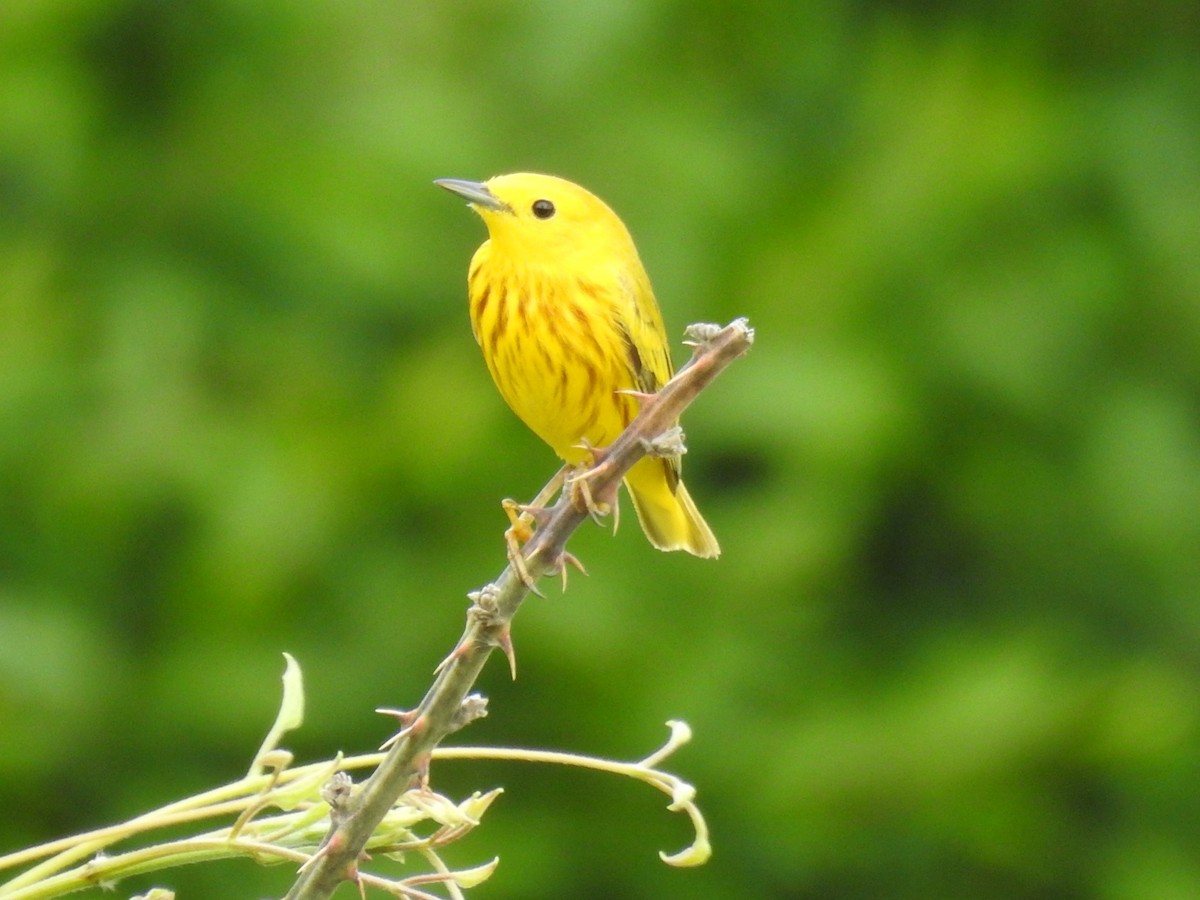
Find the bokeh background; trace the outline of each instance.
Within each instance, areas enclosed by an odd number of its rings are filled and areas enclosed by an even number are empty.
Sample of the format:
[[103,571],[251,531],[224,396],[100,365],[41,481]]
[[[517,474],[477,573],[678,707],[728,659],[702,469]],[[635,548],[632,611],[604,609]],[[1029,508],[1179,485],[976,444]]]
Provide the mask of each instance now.
[[[672,871],[656,859],[691,838],[657,792],[600,776],[512,765],[440,764],[433,782],[449,794],[505,786],[485,825],[449,855],[464,865],[500,855],[500,871],[475,897],[1192,898],[1200,893],[1200,7],[1193,2],[910,3],[501,2],[5,0],[0,9],[0,851],[113,821],[240,775],[276,707],[284,649],[306,672],[308,721],[288,742],[303,761],[374,748],[389,732],[373,707],[414,703],[462,627],[466,596],[502,565],[500,497],[529,497],[557,464],[499,401],[468,330],[464,272],[483,225],[430,180],[536,169],[571,177],[607,199],[633,230],[675,340],[688,322],[750,317],[759,341],[688,413],[687,481],[725,547],[717,563],[652,552],[629,518],[615,538],[589,525],[572,544],[592,574],[525,606],[516,624],[520,680],[494,661],[483,675],[492,713],[454,741],[559,748],[636,759],[664,739],[666,718],[687,719],[696,738],[670,765],[697,785],[716,848],[707,867]],[[189,897],[279,897],[292,875],[246,862],[196,868],[120,885],[124,897],[162,883]]]

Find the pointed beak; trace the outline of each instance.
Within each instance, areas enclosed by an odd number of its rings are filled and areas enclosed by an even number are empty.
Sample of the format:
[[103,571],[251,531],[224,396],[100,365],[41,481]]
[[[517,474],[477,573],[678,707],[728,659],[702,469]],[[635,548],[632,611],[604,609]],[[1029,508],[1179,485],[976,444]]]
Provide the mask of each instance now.
[[511,208],[505,203],[492,194],[484,183],[458,179],[437,179],[433,183],[459,196],[472,205],[485,210],[500,212],[511,212]]

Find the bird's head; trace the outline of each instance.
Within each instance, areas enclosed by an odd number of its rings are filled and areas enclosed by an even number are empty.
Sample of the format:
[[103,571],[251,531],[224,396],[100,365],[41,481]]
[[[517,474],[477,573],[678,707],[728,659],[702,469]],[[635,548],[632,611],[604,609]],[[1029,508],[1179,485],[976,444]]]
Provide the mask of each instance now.
[[631,237],[617,215],[601,200],[580,186],[561,178],[542,174],[519,173],[494,177],[484,183],[442,178],[435,183],[466,200],[483,219],[488,229],[493,251],[525,265],[586,266],[592,261],[636,258]]

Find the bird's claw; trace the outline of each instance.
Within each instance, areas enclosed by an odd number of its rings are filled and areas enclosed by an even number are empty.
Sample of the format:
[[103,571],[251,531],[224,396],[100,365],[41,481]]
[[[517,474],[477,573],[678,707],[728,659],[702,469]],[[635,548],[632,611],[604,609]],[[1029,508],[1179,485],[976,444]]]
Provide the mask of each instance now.
[[574,445],[578,449],[583,450],[591,456],[593,462],[589,467],[579,466],[565,480],[565,485],[576,508],[586,511],[591,518],[599,524],[601,517],[608,515],[615,504],[616,489],[607,490],[597,499],[593,494],[590,482],[605,471],[610,464],[608,448],[595,447],[585,439]]
[[592,493],[588,477],[593,470],[588,470],[568,480],[572,501],[577,508],[584,510],[597,524],[601,523],[601,518],[610,512],[609,504],[596,501]]
[[536,582],[529,570],[521,543],[514,529],[510,528],[504,534],[507,558],[517,576],[529,591],[539,597],[545,597],[544,593],[537,587]]
[[535,595],[544,597],[543,593],[537,588],[535,580],[529,571],[522,545],[532,538],[535,527],[548,517],[549,511],[544,507],[537,505],[526,505],[506,498],[500,503],[511,524],[504,534],[507,557],[517,575],[525,586]]
[[[589,467],[565,465],[530,504],[522,504],[507,498],[500,503],[511,524],[504,534],[508,560],[514,572],[528,590],[539,597],[545,596],[537,587],[522,545],[533,537],[535,530],[549,519],[553,511],[547,504],[561,486],[567,498],[577,509],[584,511],[600,525],[604,517],[612,514],[614,534],[619,523],[618,483],[614,482],[601,493],[594,493],[590,482],[610,464],[607,449],[594,447],[585,440],[576,446],[591,455],[593,464]],[[586,575],[586,570],[579,560],[560,547],[543,548],[538,551],[553,562],[542,570],[548,574],[561,574],[564,592],[567,585],[567,566],[573,566]],[[515,677],[515,663],[509,646],[502,644]],[[630,391],[642,399],[653,396]]]
[[598,496],[593,493],[590,482],[592,476],[600,467],[594,467],[568,480],[571,500],[577,509],[585,511],[596,524],[603,525],[603,517],[611,515],[613,519],[613,531],[615,535],[619,525],[619,499],[616,483],[605,489],[603,496]]
[[506,498],[501,501],[501,506],[509,519],[511,527],[518,530],[522,541],[527,540],[532,534],[531,526],[540,526],[548,520],[551,514],[551,510],[540,504],[522,504],[510,498]]

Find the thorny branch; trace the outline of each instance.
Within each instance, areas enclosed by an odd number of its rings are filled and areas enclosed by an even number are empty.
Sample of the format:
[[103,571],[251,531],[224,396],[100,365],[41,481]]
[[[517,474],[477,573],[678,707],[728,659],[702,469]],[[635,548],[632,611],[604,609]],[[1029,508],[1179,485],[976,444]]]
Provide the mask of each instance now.
[[[447,735],[481,713],[467,697],[491,652],[499,646],[511,653],[510,622],[530,590],[511,563],[494,582],[471,594],[466,627],[456,647],[439,668],[433,684],[417,708],[400,716],[404,728],[390,743],[390,750],[374,773],[333,817],[334,824],[317,854],[305,866],[284,900],[326,900],[343,880],[359,881],[358,861],[371,834],[403,792],[426,778],[432,751]],[[655,396],[646,399],[638,416],[605,452],[602,461],[586,475],[592,496],[607,496],[660,435],[669,430],[700,392],[731,363],[750,349],[755,335],[744,318],[723,327],[707,324],[689,326],[687,334],[694,349],[693,357]],[[589,514],[572,502],[572,492],[565,489],[524,548],[524,566],[532,580],[556,572],[563,564],[566,540]]]

